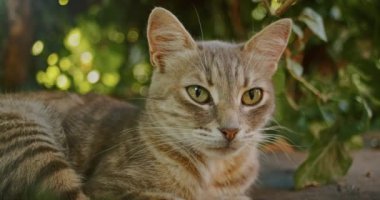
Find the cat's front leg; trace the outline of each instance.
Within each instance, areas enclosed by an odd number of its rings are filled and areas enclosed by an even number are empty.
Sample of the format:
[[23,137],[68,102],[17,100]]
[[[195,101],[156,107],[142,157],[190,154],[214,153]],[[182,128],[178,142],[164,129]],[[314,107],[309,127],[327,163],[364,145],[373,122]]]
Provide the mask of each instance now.
[[122,199],[125,200],[186,200],[182,198],[169,193],[153,192],[131,192],[133,193],[128,193],[123,196]]

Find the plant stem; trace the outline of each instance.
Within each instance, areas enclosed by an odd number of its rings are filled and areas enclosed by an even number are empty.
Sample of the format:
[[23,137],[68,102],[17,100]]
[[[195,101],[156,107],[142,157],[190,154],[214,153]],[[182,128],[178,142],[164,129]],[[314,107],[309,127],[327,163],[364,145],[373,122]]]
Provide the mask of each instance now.
[[286,0],[281,6],[281,7],[276,10],[274,14],[275,16],[279,17],[285,13],[288,9],[288,8],[294,4],[297,0]]
[[310,91],[316,96],[324,102],[324,103],[328,101],[329,100],[328,96],[325,95],[316,88],[302,77],[297,75],[292,71],[288,65],[287,64],[287,69],[293,78],[303,84],[304,87]]

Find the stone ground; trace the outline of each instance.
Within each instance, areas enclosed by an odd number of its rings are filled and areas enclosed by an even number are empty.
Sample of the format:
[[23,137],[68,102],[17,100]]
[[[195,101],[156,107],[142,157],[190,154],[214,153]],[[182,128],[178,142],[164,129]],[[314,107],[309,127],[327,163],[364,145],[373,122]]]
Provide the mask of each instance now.
[[303,190],[297,191],[293,190],[293,175],[297,167],[306,157],[306,153],[299,152],[291,153],[273,153],[264,155],[262,159],[261,170],[259,180],[256,185],[252,190],[251,197],[255,200],[380,200],[380,149],[370,148],[367,148],[353,153],[353,163],[346,177],[334,184],[324,186],[308,188]]

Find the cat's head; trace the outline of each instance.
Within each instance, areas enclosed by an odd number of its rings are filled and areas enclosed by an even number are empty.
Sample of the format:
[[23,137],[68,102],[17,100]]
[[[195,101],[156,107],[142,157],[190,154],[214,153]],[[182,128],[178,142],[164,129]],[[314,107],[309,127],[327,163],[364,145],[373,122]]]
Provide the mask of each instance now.
[[161,130],[161,137],[169,138],[176,143],[192,147],[207,154],[220,155],[236,151],[246,145],[254,145],[261,140],[260,131],[270,118],[274,110],[274,93],[271,79],[276,70],[278,62],[287,44],[291,29],[292,23],[290,19],[283,19],[273,23],[257,34],[244,44],[234,44],[217,41],[207,41],[195,42],[194,40],[175,16],[163,8],[155,8],[150,15],[147,34],[149,45],[151,62],[154,67],[146,109],[146,113],[149,117],[150,126],[155,127]]

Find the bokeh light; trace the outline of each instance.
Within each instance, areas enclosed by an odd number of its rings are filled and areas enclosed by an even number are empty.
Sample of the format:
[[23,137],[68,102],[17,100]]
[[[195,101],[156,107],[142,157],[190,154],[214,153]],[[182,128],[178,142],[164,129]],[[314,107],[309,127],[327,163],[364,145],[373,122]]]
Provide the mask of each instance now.
[[45,72],[41,71],[38,71],[36,77],[38,83],[40,84],[44,84],[46,81],[46,76]]
[[56,82],[56,84],[58,88],[62,90],[66,90],[70,88],[71,84],[70,80],[69,79],[66,75],[62,74],[61,74],[57,77]]
[[58,0],[58,4],[61,6],[66,6],[69,2],[69,0]]
[[54,83],[56,79],[60,74],[60,70],[59,70],[58,66],[54,66],[56,65],[52,66],[49,66],[46,71],[47,78],[47,82],[52,83]]
[[49,55],[47,59],[48,66],[49,65],[56,65],[59,59],[59,57],[57,53],[53,53]]
[[[140,37],[140,28],[135,26],[125,28],[112,25],[105,27],[100,27],[98,23],[90,20],[83,23],[81,21],[73,27],[66,33],[63,41],[64,49],[58,51],[45,47],[46,54],[41,54],[43,50],[43,41],[36,42],[34,54],[39,55],[47,55],[46,60],[47,65],[45,70],[38,72],[35,77],[38,83],[48,88],[53,88],[61,90],[70,90],[81,93],[86,93],[92,91],[96,91],[102,93],[121,92],[119,84],[125,87],[125,83],[131,84],[135,81],[134,89],[123,90],[132,95],[139,95],[146,94],[146,84],[148,83],[151,71],[150,66],[144,54],[144,47],[137,43]],[[132,66],[128,71],[127,76],[121,76],[123,65]],[[124,42],[133,43],[126,48],[131,48],[129,55],[125,55]],[[68,5],[69,0],[58,0],[60,6]]]
[[91,92],[92,87],[90,83],[86,82],[82,82],[81,84],[80,82],[78,89],[79,93],[80,93],[84,94],[89,92],[90,90]]
[[117,73],[106,73],[102,76],[101,80],[103,84],[109,87],[115,87],[118,83],[120,80],[120,75]]
[[31,51],[32,55],[36,56],[41,54],[43,52],[44,48],[44,44],[41,40],[37,40],[33,45]]
[[93,56],[90,52],[86,51],[87,52],[82,53],[80,57],[81,63],[86,65],[90,65],[92,63],[93,57]]
[[92,71],[90,71],[87,76],[87,78],[88,82],[93,84],[99,81],[100,77],[100,75],[98,71],[94,70]]
[[128,43],[129,42],[135,42],[137,41],[139,37],[139,33],[137,28],[132,28],[128,31],[127,36]]
[[123,43],[125,39],[125,37],[124,33],[117,31],[113,29],[111,29],[108,33],[108,39],[117,43]]
[[59,61],[59,66],[62,71],[67,71],[71,68],[72,64],[72,63],[69,58],[65,58],[67,57],[63,58]]
[[149,64],[144,62],[145,63],[141,63],[134,66],[133,71],[134,78],[140,83],[146,83],[149,79],[151,69]]
[[65,43],[66,47],[70,49],[71,48],[76,47],[80,44],[81,40],[81,31],[77,28],[75,28],[71,30],[68,35],[65,41]]
[[255,9],[252,10],[251,14],[253,18],[254,19],[259,21],[263,19],[264,19],[267,14],[267,10],[263,4],[258,4]]

